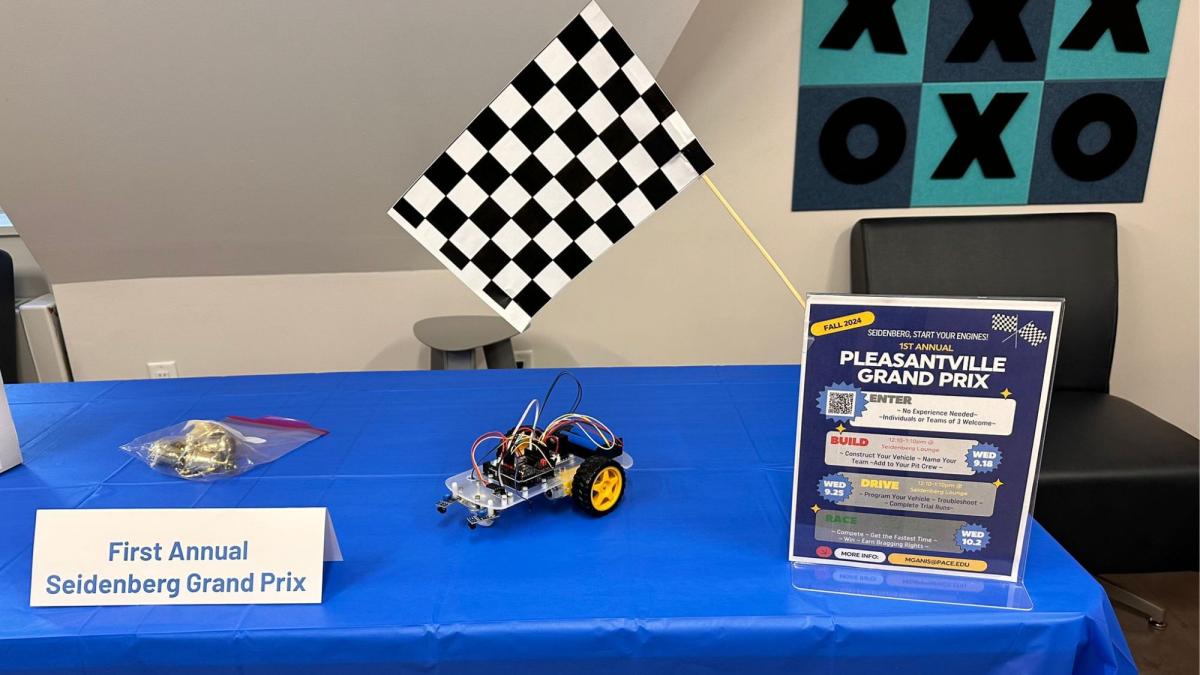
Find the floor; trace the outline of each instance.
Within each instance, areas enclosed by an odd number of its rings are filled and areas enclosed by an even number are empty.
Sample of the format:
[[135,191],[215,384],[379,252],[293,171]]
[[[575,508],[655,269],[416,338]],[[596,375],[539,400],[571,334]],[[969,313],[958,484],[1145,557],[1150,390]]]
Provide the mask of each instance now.
[[1119,605],[1113,605],[1140,672],[1144,675],[1196,675],[1200,670],[1200,642],[1198,638],[1198,599],[1200,574],[1193,572],[1107,575],[1107,579],[1167,608],[1168,628],[1164,631],[1154,631],[1149,628],[1145,618]]

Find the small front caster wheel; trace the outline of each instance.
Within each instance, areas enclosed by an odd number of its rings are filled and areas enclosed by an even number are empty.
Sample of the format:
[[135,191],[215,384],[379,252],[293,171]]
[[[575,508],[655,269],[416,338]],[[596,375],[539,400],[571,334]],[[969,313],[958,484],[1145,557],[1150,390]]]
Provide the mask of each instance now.
[[571,490],[573,499],[577,505],[587,513],[594,516],[602,516],[615,510],[623,497],[625,484],[625,471],[615,460],[599,456],[593,456],[588,458],[581,464],[574,477]]

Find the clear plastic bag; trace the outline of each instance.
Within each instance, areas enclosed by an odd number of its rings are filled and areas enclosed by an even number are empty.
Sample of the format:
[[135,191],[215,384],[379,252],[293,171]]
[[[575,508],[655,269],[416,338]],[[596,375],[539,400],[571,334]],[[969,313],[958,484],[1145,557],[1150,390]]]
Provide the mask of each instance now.
[[329,432],[313,427],[305,422],[288,418],[272,417],[253,418],[230,416],[219,422],[212,420],[190,420],[145,434],[121,446],[122,450],[137,457],[150,467],[162,473],[190,480],[206,481],[238,475],[259,465],[268,463]]

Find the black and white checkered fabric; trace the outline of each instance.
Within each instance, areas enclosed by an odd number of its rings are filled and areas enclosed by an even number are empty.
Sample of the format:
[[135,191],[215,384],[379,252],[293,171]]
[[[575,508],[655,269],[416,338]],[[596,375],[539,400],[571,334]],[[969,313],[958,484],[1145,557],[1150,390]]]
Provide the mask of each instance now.
[[590,4],[483,110],[391,209],[390,215],[516,329],[525,330],[533,315],[604,252],[713,164],[646,68],[595,3]]
[[993,314],[992,319],[992,330],[999,331],[1006,333],[1012,333],[1016,331],[1018,326],[1018,315]]
[[1046,332],[1035,326],[1033,322],[1028,322],[1017,331],[1018,335],[1031,345],[1036,347],[1046,340],[1048,336]]

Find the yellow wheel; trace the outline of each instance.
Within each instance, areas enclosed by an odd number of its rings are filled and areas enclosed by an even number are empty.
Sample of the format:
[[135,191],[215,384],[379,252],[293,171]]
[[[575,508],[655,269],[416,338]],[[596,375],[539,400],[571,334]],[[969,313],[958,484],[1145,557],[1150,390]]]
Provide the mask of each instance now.
[[614,510],[622,500],[625,484],[625,474],[623,468],[614,460],[597,456],[586,459],[576,473],[572,487],[572,498],[585,511],[596,516],[604,515]]
[[602,469],[593,483],[590,497],[593,508],[598,511],[606,511],[615,506],[623,489],[623,478],[618,466],[609,466]]

